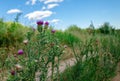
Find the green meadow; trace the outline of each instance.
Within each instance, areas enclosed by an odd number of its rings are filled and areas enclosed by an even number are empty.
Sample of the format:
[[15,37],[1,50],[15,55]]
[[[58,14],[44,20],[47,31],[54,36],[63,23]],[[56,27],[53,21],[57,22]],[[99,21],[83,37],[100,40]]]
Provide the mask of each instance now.
[[[2,19],[0,19],[0,81],[37,81],[36,77],[41,81],[113,81],[113,79],[117,74],[117,66],[120,61],[120,29],[116,29],[107,22],[103,23],[99,28],[95,28],[93,23],[92,25],[92,23],[85,29],[83,29],[75,25],[71,25],[66,29],[64,31],[55,29],[53,27],[49,26],[49,22],[38,21],[36,22],[37,26],[37,28],[26,26],[23,25],[18,22],[6,22]],[[66,69],[61,72],[60,70],[60,66],[61,62],[72,58],[75,58],[74,65],[70,66],[69,64],[66,64]],[[51,68],[50,70],[48,69]]]

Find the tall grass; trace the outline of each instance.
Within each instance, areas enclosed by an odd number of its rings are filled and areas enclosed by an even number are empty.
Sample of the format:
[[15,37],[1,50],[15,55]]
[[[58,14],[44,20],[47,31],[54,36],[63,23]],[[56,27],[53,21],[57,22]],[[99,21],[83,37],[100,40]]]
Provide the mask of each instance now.
[[70,46],[72,44],[70,43],[76,42],[76,43],[80,41],[81,40],[74,35],[69,32],[65,32],[59,31],[57,33],[56,31],[56,36],[60,41],[61,43],[66,44]]
[[[37,28],[36,32],[31,29],[25,27],[18,23],[5,23],[1,18],[0,23],[0,37],[1,35],[0,42],[1,42],[0,46],[5,46],[0,48],[0,72],[2,79],[0,78],[1,80],[5,79],[2,77],[6,76],[7,77],[7,81],[35,81],[36,75],[40,80],[41,81],[48,81],[46,80],[55,81],[109,81],[112,76],[114,76],[117,63],[120,61],[120,47],[119,49],[120,44],[120,40],[119,36],[120,36],[119,30],[115,31],[115,33],[111,34],[96,33],[96,29],[94,35],[84,29],[84,30],[74,25],[64,31],[61,31],[52,29],[52,30],[48,27],[49,23],[45,21],[44,26],[42,21],[38,22]],[[59,72],[59,68],[61,57],[64,53],[64,45],[67,45],[70,50],[72,50],[73,55],[76,60],[74,66],[70,67],[69,67],[62,73]],[[50,66],[51,68],[51,73],[49,77],[48,75],[48,70]],[[22,43],[22,42],[25,38],[25,41],[27,38],[27,42]],[[10,47],[7,50],[6,47]]]
[[[120,55],[119,57],[120,51],[120,47],[119,49],[120,44],[119,41],[120,43],[119,37],[118,37],[114,35],[107,35],[95,34],[97,35],[90,37],[92,38],[87,39],[86,42],[81,42],[74,45],[74,43],[72,48],[76,59],[76,64],[72,67],[70,67],[64,71],[61,75],[60,81],[64,81],[62,80],[69,81],[110,81],[110,77],[114,76],[117,63],[120,61]],[[78,47],[78,49],[75,48]],[[79,51],[76,50],[80,49],[79,50]]]

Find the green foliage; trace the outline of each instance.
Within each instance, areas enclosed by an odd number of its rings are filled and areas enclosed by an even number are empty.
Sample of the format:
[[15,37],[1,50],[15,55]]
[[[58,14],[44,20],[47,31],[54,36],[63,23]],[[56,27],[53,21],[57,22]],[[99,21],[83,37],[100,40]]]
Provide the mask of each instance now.
[[0,46],[7,46],[7,47],[11,45],[15,45],[15,43],[17,43],[18,41],[18,43],[22,42],[23,38],[24,40],[25,35],[28,30],[28,28],[23,26],[24,25],[18,24],[20,23],[10,22],[4,22],[1,18],[0,23]]
[[[40,79],[40,81],[46,81],[47,79],[51,79],[51,81],[58,80],[59,80],[59,64],[60,58],[63,53],[63,48],[60,44],[60,43],[56,37],[55,32],[52,32],[52,30],[49,30],[42,25],[41,26],[37,25],[39,26],[37,27],[41,27],[41,30],[38,29],[38,33],[36,35],[35,32],[31,30],[27,33],[27,37],[26,37],[28,41],[26,42],[24,42],[24,46],[22,48],[22,53],[20,52],[19,54],[19,52],[14,55],[11,55],[5,59],[5,68],[6,68],[8,72],[7,77],[7,81],[35,81],[36,77]],[[48,76],[48,71],[51,71],[51,75]],[[13,31],[15,29],[13,29],[9,31]],[[49,67],[51,67],[51,70],[49,70]],[[34,36],[35,40],[33,38]],[[36,74],[37,73],[39,74]]]
[[106,22],[99,28],[100,32],[100,33],[105,34],[114,34],[115,30],[108,22]]
[[[4,22],[3,19],[0,19],[0,46],[6,46],[6,47],[10,46],[11,49],[1,48],[0,51],[0,71],[5,69],[7,72],[7,81],[34,81],[36,76],[36,72],[41,73],[37,76],[39,77],[41,81],[51,80],[52,81],[104,81],[109,81],[110,77],[114,75],[116,65],[120,60],[120,47],[119,49],[120,43],[120,30],[116,30],[108,23],[104,23],[98,30],[98,31],[94,29],[92,22],[88,30],[92,31],[92,35],[87,31],[81,29],[75,25],[70,26],[67,30],[63,31],[59,31],[51,32],[52,28],[47,29],[48,27],[45,28],[44,25],[39,25],[38,31],[33,31],[30,27],[30,29],[25,27],[18,23],[14,22],[15,23],[8,22]],[[61,56],[63,53],[63,44],[66,44],[71,47],[72,50],[75,57],[76,61],[74,66],[70,67],[60,74],[59,71],[60,60]],[[22,55],[18,55],[16,50],[18,50],[18,48],[22,48],[24,50],[24,54]],[[16,69],[16,64],[19,64],[23,67],[20,71],[17,66],[17,68]],[[28,42],[24,44],[20,43],[25,39],[29,40],[28,41]],[[49,77],[48,75],[49,67],[51,67],[51,74]],[[11,71],[15,71],[15,75],[11,73]],[[96,33],[95,32],[95,31],[99,32],[103,34]],[[13,46],[17,44],[20,46]],[[12,46],[16,48],[12,49]],[[106,35],[102,35],[104,34],[108,34]]]
[[95,28],[92,21],[91,22],[91,23],[89,27],[87,28],[87,32],[90,34],[95,35]]
[[60,42],[64,44],[68,44],[70,47],[72,43],[76,42],[76,43],[80,41],[80,39],[70,33],[65,31],[66,32],[59,31],[57,33],[56,31],[56,36],[60,41]]
[[[119,37],[116,37],[112,35],[108,35],[110,36],[104,36],[99,38],[99,39],[95,37],[89,38],[91,39],[86,40],[86,41],[84,44],[83,42],[75,44],[72,49],[76,59],[76,64],[74,66],[67,69],[66,70],[66,71],[61,74],[60,81],[66,80],[64,81],[110,81],[110,77],[114,75],[116,73],[114,73],[116,68],[115,68],[117,64],[120,60],[120,48],[118,48],[119,42],[120,42]],[[79,48],[80,51],[78,51]],[[78,49],[76,49],[77,47]]]
[[78,32],[76,31],[80,32],[81,30],[78,26],[74,25],[72,25],[68,27],[69,28],[64,31],[71,32],[75,31]]
[[17,13],[16,17],[15,18],[15,22],[18,22],[19,21],[19,17],[23,14],[21,13]]

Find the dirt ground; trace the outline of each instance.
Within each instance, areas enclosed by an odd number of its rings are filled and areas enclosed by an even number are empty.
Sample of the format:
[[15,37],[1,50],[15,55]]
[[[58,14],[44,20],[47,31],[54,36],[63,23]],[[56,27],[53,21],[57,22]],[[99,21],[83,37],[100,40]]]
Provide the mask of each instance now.
[[[75,63],[75,58],[71,58],[61,61],[60,62],[59,71],[62,72],[67,68],[67,64],[69,66],[73,66]],[[36,81],[40,81],[39,77],[40,73],[38,71],[36,74]],[[48,70],[48,77],[50,77],[52,72],[51,70],[51,66]],[[50,81],[50,79],[47,80]]]
[[114,78],[110,81],[120,81],[120,61],[117,66],[116,75],[117,76],[113,77]]

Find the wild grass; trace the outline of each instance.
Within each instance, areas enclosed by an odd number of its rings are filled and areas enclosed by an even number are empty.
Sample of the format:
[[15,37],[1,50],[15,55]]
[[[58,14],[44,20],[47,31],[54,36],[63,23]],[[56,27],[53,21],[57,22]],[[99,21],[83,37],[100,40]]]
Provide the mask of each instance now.
[[1,46],[5,47],[3,46],[8,47],[11,45],[16,45],[16,43],[21,43],[25,37],[26,32],[30,29],[29,28],[22,25],[18,23],[14,22],[4,22],[1,18],[0,21],[0,46]]
[[[120,60],[120,31],[118,30],[114,30],[114,33],[111,33],[111,30],[106,29],[107,33],[100,32],[100,30],[98,29],[81,29],[75,25],[70,26],[69,28],[64,31],[56,30],[52,29],[48,27],[48,23],[43,25],[42,21],[39,22],[36,30],[21,25],[21,24],[14,22],[15,23],[10,23],[4,22],[1,18],[0,23],[0,47],[0,69],[1,81],[5,76],[7,81],[35,81],[36,73],[42,73],[37,76],[42,80],[40,81],[47,81],[48,79],[48,75],[47,77],[48,72],[49,64],[51,64],[52,71],[51,73],[50,80],[53,81],[110,81],[110,78],[115,75],[116,66],[117,64]],[[74,57],[76,60],[75,65],[71,67],[68,67],[65,71],[61,73],[59,72],[59,68],[60,60],[68,59]],[[18,53],[18,49],[22,49],[24,53]],[[29,41],[25,43],[22,42],[25,40]],[[103,25],[102,29],[104,29],[106,25]],[[57,74],[55,72],[54,74],[56,68]]]
[[[114,76],[115,74],[115,69],[117,68],[115,68],[117,64],[120,60],[119,57],[120,59],[119,53],[120,55],[120,48],[118,48],[120,45],[119,41],[120,43],[119,37],[114,35],[97,34],[93,36],[89,36],[91,37],[89,38],[84,42],[81,42],[74,45],[74,43],[72,49],[73,49],[74,55],[75,56],[77,61],[75,65],[72,67],[70,67],[64,71],[61,75],[60,81],[64,81],[62,80],[69,81],[110,81],[110,77]],[[76,51],[76,45],[78,45],[78,49],[77,50],[79,49],[79,52]]]

